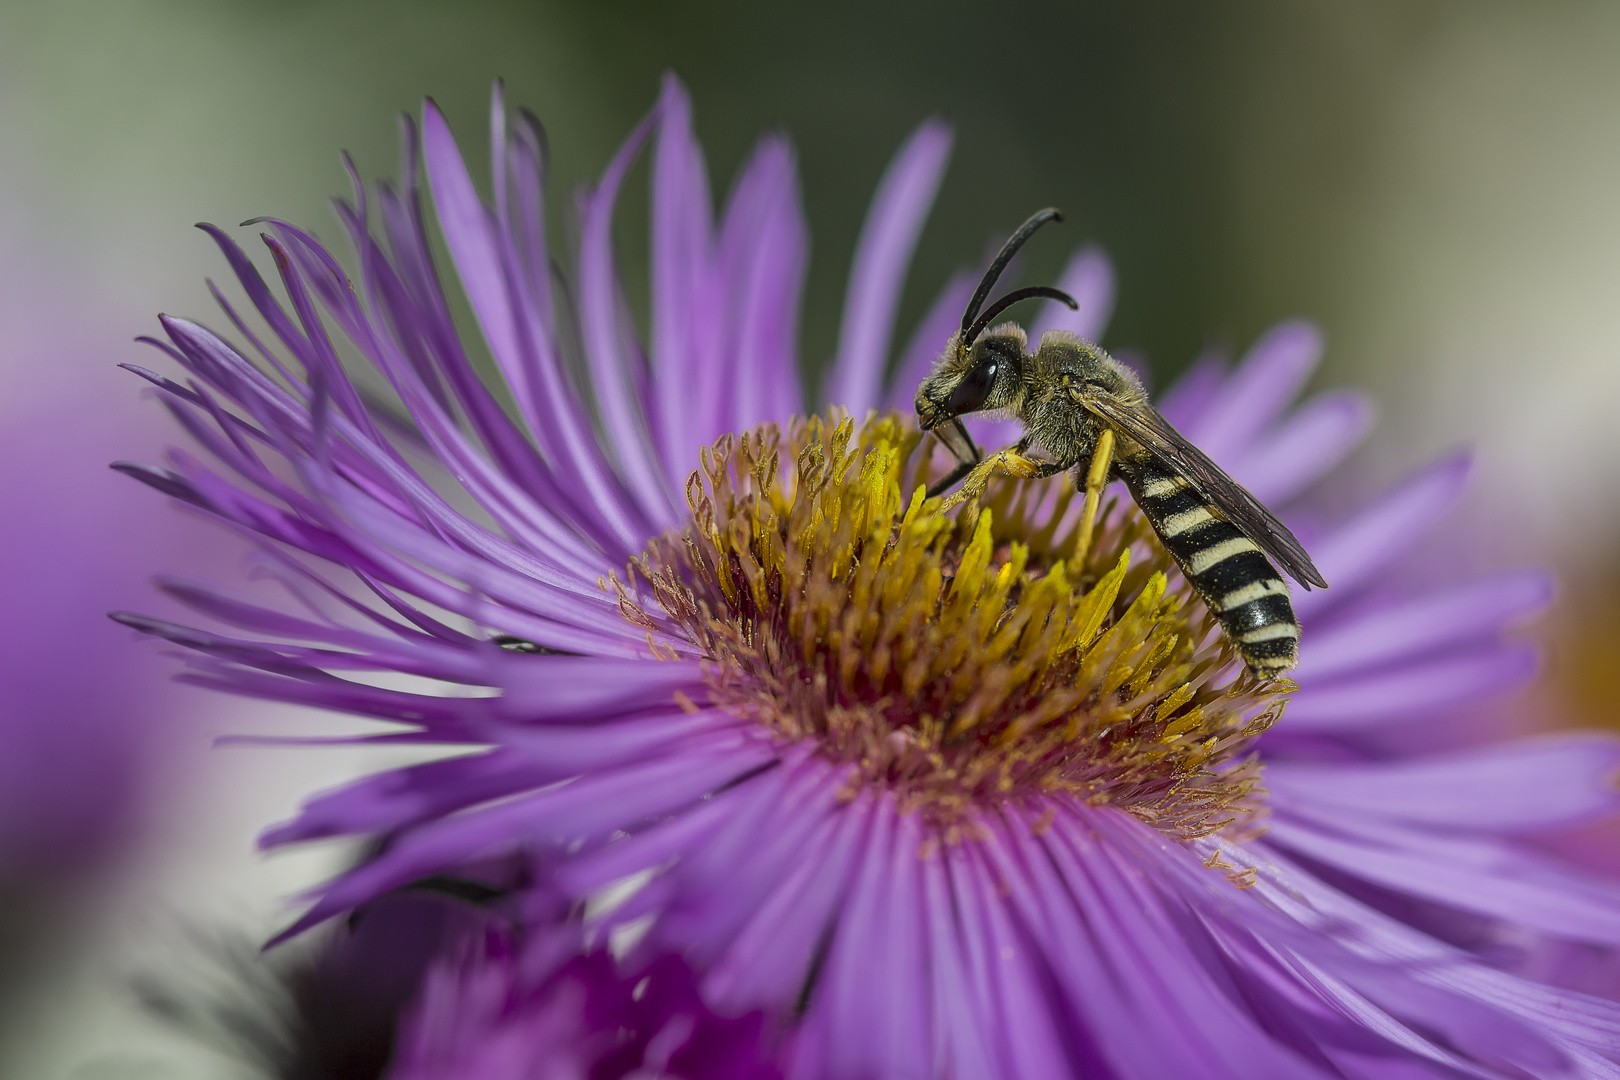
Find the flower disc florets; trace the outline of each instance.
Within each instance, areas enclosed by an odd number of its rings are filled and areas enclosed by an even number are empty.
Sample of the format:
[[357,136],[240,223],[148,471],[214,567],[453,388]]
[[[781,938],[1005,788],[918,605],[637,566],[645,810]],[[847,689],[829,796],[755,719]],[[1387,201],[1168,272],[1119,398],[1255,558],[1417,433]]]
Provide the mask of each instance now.
[[[925,498],[923,435],[891,412],[868,419],[856,438],[851,418],[803,419],[723,438],[707,450],[685,489],[692,523],[654,541],[632,567],[684,640],[706,660],[711,699],[762,724],[783,740],[814,740],[823,756],[856,766],[844,791],[852,798],[862,785],[883,785],[949,831],[971,825],[964,811],[1005,800],[1061,792],[1124,809],[1180,840],[1228,829],[1250,832],[1264,811],[1258,763],[1243,752],[1280,717],[1288,688],[1218,678],[1233,667],[1231,652],[1180,578],[1132,507],[1106,514],[1086,559],[1074,566],[1076,503],[1069,483],[992,482],[981,499],[953,508],[948,500]],[[625,590],[626,616],[651,628],[666,628]]]

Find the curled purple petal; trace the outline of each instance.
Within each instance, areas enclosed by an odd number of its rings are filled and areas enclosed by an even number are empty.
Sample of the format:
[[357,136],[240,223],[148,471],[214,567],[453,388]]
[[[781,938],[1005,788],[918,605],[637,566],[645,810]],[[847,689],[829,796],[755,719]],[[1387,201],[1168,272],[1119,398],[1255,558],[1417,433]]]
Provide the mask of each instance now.
[[597,377],[594,382],[608,440],[647,523],[667,524],[673,519],[674,511],[665,476],[654,458],[646,416],[641,415],[633,390],[639,377],[640,349],[624,335],[619,317],[621,301],[613,260],[610,224],[619,188],[634,156],[662,113],[662,102],[634,133],[608,167],[596,188],[583,199],[579,276],[581,331]]
[[1063,330],[1090,341],[1100,340],[1112,312],[1115,296],[1115,281],[1112,267],[1106,255],[1098,248],[1089,247],[1081,250],[1072,257],[1057,285],[1079,304],[1074,310],[1054,301],[1047,301],[1029,332],[1030,340],[1036,342],[1048,330]]
[[[724,294],[736,298],[725,363],[719,366],[730,386],[720,400],[730,403],[730,413],[700,441],[711,442],[726,432],[744,429],[764,421],[784,421],[802,409],[796,342],[799,305],[808,258],[808,234],[804,224],[792,151],[784,138],[765,138],[741,175],[727,207],[719,241],[718,268]],[[761,363],[763,357],[781,358],[777,363]]]
[[[716,298],[706,295],[712,271],[712,229],[709,185],[703,158],[691,129],[691,104],[684,90],[672,74],[665,78],[663,118],[658,130],[653,161],[651,252],[652,269],[652,355],[660,385],[669,389],[661,396],[658,422],[665,461],[684,462],[718,420],[703,414],[705,403],[717,400],[719,375],[712,352],[713,344],[702,337],[706,330],[703,305],[713,305]],[[696,393],[676,393],[676,388],[696,388]]]
[[916,388],[942,354],[944,342],[948,342],[958,328],[962,312],[972,295],[977,279],[970,271],[962,270],[953,275],[920,322],[904,351],[883,403],[885,407],[908,413],[913,411]]
[[877,404],[900,291],[917,240],[944,172],[952,140],[949,128],[939,121],[929,121],[920,127],[897,153],[885,173],[862,230],[850,275],[837,354],[828,377],[825,398],[859,415]]

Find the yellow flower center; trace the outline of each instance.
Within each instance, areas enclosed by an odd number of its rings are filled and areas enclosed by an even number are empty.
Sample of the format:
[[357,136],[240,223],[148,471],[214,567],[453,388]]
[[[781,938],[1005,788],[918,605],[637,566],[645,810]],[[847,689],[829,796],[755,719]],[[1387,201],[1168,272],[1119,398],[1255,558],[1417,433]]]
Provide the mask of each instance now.
[[[627,619],[665,634],[678,653],[703,658],[711,702],[753,719],[784,741],[812,740],[821,756],[851,766],[846,798],[868,785],[886,788],[954,836],[974,809],[1060,793],[1127,811],[1180,841],[1212,834],[1254,835],[1265,812],[1259,763],[1244,752],[1279,718],[1292,685],[1236,675],[1233,653],[1132,505],[1105,511],[1081,565],[1072,565],[1079,504],[1069,481],[992,481],[980,499],[954,509],[926,496],[924,436],[892,412],[856,425],[835,415],[760,427],[707,447],[685,490],[692,521],[683,531],[658,537],[633,564],[630,588],[616,582]],[[642,605],[643,584],[664,618]]]

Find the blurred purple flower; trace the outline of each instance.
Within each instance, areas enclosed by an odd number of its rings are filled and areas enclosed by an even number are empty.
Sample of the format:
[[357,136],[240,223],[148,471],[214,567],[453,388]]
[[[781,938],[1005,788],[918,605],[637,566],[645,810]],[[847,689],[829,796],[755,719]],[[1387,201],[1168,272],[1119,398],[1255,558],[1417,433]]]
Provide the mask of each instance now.
[[135,423],[120,423],[113,408],[36,399],[28,415],[9,417],[0,433],[0,447],[17,466],[2,484],[9,505],[32,509],[9,515],[0,544],[8,570],[0,579],[0,603],[10,615],[0,645],[0,692],[6,701],[0,717],[0,877],[17,884],[96,868],[138,834],[143,787],[157,761],[174,696],[122,630],[107,626],[103,614],[111,596],[137,597],[152,559],[162,559],[162,518],[104,481],[106,455],[119,440],[127,446],[137,435]]
[[772,1059],[763,1012],[736,1018],[718,1017],[702,1003],[695,974],[680,958],[666,955],[626,976],[606,950],[585,951],[555,963],[549,941],[539,949],[523,949],[508,931],[492,928],[429,971],[417,1004],[406,1014],[389,1080],[523,1080],[530,1077],[590,1077],[594,1080],[675,1080],[777,1080],[782,1074]]
[[104,871],[142,835],[155,778],[168,766],[185,701],[151,664],[148,645],[104,619],[108,604],[128,604],[150,595],[148,576],[155,560],[198,556],[193,523],[152,501],[104,469],[111,454],[162,445],[161,424],[105,378],[104,361],[109,319],[66,314],[85,302],[83,283],[54,274],[47,255],[8,237],[0,220],[0,368],[6,387],[0,406],[0,452],[11,465],[0,480],[0,496],[9,509],[0,525],[0,610],[7,614],[0,636],[0,887],[12,903],[29,893],[49,894],[56,887],[82,888],[86,875]]
[[[996,488],[994,528],[904,501],[918,464],[914,436],[881,417],[855,431],[802,422],[793,339],[807,244],[788,145],[768,137],[749,161],[716,223],[684,93],[674,82],[581,206],[577,299],[553,278],[543,226],[544,140],[527,117],[509,135],[497,96],[493,209],[482,204],[438,110],[408,132],[404,188],[339,208],[363,268],[359,288],[308,234],[275,221],[267,238],[292,305],[288,314],[233,242],[213,231],[276,346],[226,308],[267,368],[195,323],[165,317],[163,349],[195,378],[186,386],[145,370],[181,424],[234,478],[180,452],[172,469],[124,468],[255,540],[298,609],[176,578],[165,589],[240,636],[122,617],[192,650],[191,682],[394,722],[382,740],[475,746],[480,752],[379,775],[322,796],[263,839],[270,846],[335,835],[385,835],[382,852],[325,887],[295,931],[419,879],[492,856],[530,857],[580,902],[615,888],[629,899],[592,911],[596,932],[639,933],[634,957],[678,954],[698,973],[706,1006],[725,1016],[762,1010],[794,1031],[789,1077],[1483,1077],[1620,1076],[1620,1006],[1530,978],[1540,942],[1605,951],[1620,943],[1620,890],[1528,853],[1513,838],[1613,812],[1620,743],[1581,735],[1421,754],[1396,733],[1419,731],[1526,683],[1537,663],[1506,631],[1549,600],[1546,576],[1520,572],[1416,593],[1389,585],[1392,568],[1464,488],[1467,460],[1443,460],[1332,528],[1300,529],[1333,589],[1297,598],[1306,627],[1298,690],[1279,729],[1280,691],[1224,682],[1219,640],[1125,508],[1109,516],[1091,590],[1076,592],[1052,554],[1072,509],[1058,485]],[[1361,439],[1371,414],[1359,396],[1334,392],[1287,411],[1320,352],[1315,331],[1291,323],[1266,336],[1235,371],[1200,364],[1162,402],[1173,421],[1270,504],[1287,506]],[[955,278],[883,381],[898,285],[942,171],[949,135],[928,123],[905,145],[883,180],[857,251],[831,395],[852,413],[905,403],[962,307],[967,278]],[[611,209],[633,157],[653,135],[651,358],[639,344],[612,266]],[[416,182],[420,151],[446,246],[500,379],[482,378],[435,275]],[[1082,311],[1043,313],[1035,328],[1099,333],[1111,285],[1105,261],[1082,252],[1064,276]],[[343,369],[323,317],[380,373],[410,421]],[[775,428],[699,449],[768,420]]]

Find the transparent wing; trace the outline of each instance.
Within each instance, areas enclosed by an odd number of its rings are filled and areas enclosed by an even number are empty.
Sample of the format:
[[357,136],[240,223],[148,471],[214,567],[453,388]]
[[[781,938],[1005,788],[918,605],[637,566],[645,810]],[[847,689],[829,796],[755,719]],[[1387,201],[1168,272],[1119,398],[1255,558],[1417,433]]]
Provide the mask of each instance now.
[[1165,466],[1187,480],[1216,509],[1303,587],[1327,588],[1328,584],[1292,532],[1248,491],[1173,428],[1165,418],[1152,406],[1129,406],[1109,396],[1078,392],[1079,403],[1142,445]]

